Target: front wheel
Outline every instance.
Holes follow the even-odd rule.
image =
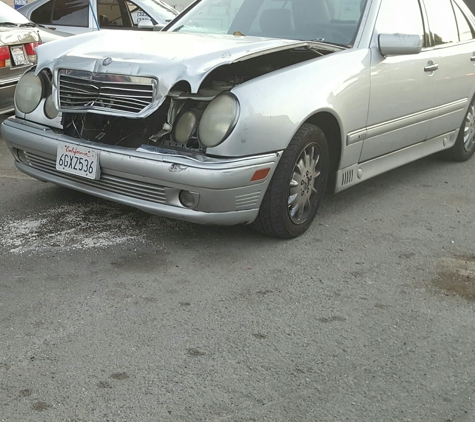
[[[475,151],[475,98],[472,100],[460,129],[457,139],[454,146],[444,152],[444,157],[450,160],[460,162],[466,161],[471,158]]]
[[[287,239],[296,237],[304,233],[308,229],[314,218],[324,195],[329,171],[329,156],[327,140],[321,129],[311,124],[304,124],[295,135],[284,152],[266,192],[261,205],[257,219],[252,223],[252,227],[261,233]]]

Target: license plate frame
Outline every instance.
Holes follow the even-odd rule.
[[[88,147],[61,142],[57,145],[56,169],[61,172],[71,174],[88,179],[97,180],[100,178],[100,151]]]
[[[16,66],[28,65],[32,63],[29,62],[23,47],[19,46],[11,46],[10,49],[11,56],[13,60],[13,64]]]

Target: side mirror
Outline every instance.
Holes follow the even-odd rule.
[[[407,55],[414,54],[418,54],[421,52],[423,44],[423,38],[421,35],[409,34],[380,34],[378,38],[379,48],[380,51],[383,56]]]

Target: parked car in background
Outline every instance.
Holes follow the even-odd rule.
[[[291,239],[305,232],[314,219],[325,192],[339,192],[386,171],[437,152],[454,161],[467,161],[475,152],[475,112],[475,18],[461,0],[203,0],[191,6],[161,32],[100,31],[38,47],[38,66],[23,76],[16,90],[16,114],[2,123],[2,135],[14,157],[17,168],[28,175],[163,216],[201,223],[226,224],[249,224],[265,234]]]
[[[0,113],[5,113],[13,111],[14,105],[13,100],[15,87],[22,74],[31,66],[36,63],[37,56],[35,50],[36,46],[41,42],[49,42],[71,35],[43,28],[34,23],[5,3],[0,2]]]
[[[160,0],[37,0],[17,10],[35,23],[58,29],[65,32],[76,34],[104,29],[160,29],[175,18],[178,14],[177,10]]]
[[[2,22],[2,25],[16,26],[24,28],[28,28],[36,30],[39,32],[41,39],[43,43],[52,41],[66,37],[71,35],[71,34],[46,28],[33,22],[17,11],[5,3],[0,1],[0,22]]]
[[[14,14],[9,11],[15,12],[11,7],[3,3],[0,3],[0,113],[4,113],[13,111],[13,102],[15,86],[23,73],[30,67],[36,63],[37,59],[35,48],[42,42],[37,30],[28,26],[24,27],[18,25],[12,17]]]
[[[31,29],[6,26],[0,25],[0,113],[12,112],[13,108],[13,102],[15,86],[23,73],[36,62],[36,58],[35,48],[40,42],[40,38],[37,31]]]

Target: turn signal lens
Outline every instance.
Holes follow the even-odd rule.
[[[254,174],[251,179],[251,181],[257,181],[262,180],[266,178],[270,171],[270,168],[264,168],[266,169],[257,170]]]

